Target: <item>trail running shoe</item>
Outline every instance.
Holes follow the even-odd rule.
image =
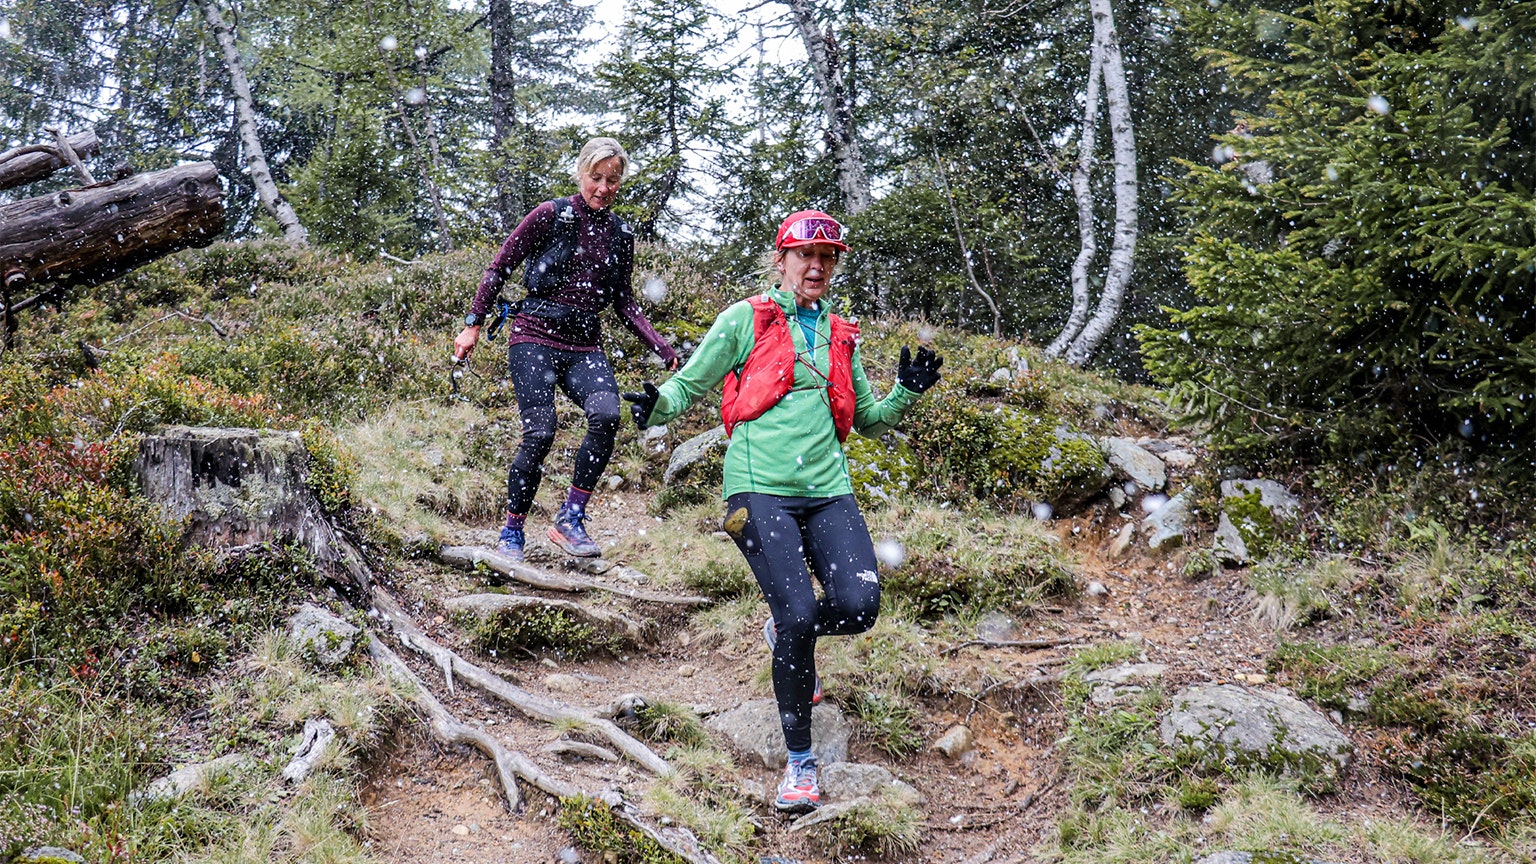
[[[522,562],[526,559],[524,555],[525,537],[524,530],[520,528],[504,527],[501,531],[496,551],[516,562]]]
[[[777,634],[775,620],[771,617],[765,621],[763,629],[764,638],[771,652],[775,649]],[[819,704],[823,698],[822,684],[819,674],[815,677],[812,701],[813,706]]]
[[[818,808],[820,804],[817,761],[813,757],[800,762],[788,762],[784,776],[778,787],[775,808],[783,812],[805,812]]]
[[[585,532],[583,524],[588,517],[585,511],[562,505],[548,531],[548,536],[550,540],[570,555],[581,557],[597,557],[600,553],[600,546]]]

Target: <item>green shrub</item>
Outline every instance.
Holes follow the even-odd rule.
[[[955,391],[943,390],[919,402],[908,414],[913,445],[922,458],[964,485],[971,494],[987,500],[1016,501],[1046,501],[1063,508],[1078,505],[1100,490],[1110,477],[1105,455],[1091,439],[1070,433],[1058,434],[1059,421],[999,403],[979,402]]]
[[[875,747],[895,759],[906,759],[921,750],[925,742],[922,730],[922,714],[909,698],[895,694],[856,688],[845,702]]]
[[[1296,694],[1326,708],[1345,710],[1352,698],[1352,691],[1361,690],[1381,672],[1394,664],[1391,650],[1375,646],[1330,645],[1282,642],[1268,661],[1268,669],[1273,673],[1285,673],[1297,677]]]
[[[721,599],[732,599],[752,595],[757,589],[757,583],[749,568],[742,561],[733,559],[725,561],[713,559],[685,568],[682,573],[682,581],[689,589],[709,597]]]
[[[617,819],[606,805],[599,801],[582,796],[560,799],[558,818],[560,827],[570,832],[577,845],[613,864],[685,864],[684,859],[664,849],[645,833]]]

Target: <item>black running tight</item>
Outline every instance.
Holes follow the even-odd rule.
[[[585,352],[556,349],[530,343],[517,343],[509,348],[509,372],[521,416],[522,440],[509,472],[507,509],[510,513],[527,514],[542,477],[542,463],[551,447],[556,433],[555,386],[584,410],[588,430],[579,448],[572,470],[572,486],[589,491],[594,489],[610,459],[621,415],[616,380],[604,352]]]
[[[852,495],[829,498],[801,498],[747,492],[734,494],[727,500],[726,527],[743,554],[763,592],[777,626],[777,640],[773,657],[773,681],[786,743],[791,751],[811,748],[811,713],[815,676],[814,647],[819,636],[856,634],[871,629],[878,615],[880,597],[877,564],[870,535]],[[822,585],[822,597],[817,598],[811,575]]]

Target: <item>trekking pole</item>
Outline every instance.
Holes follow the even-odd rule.
[[[467,397],[462,394],[460,387],[460,382],[466,372],[468,358],[455,356],[452,360],[450,379],[451,391],[450,398],[463,401],[468,401]]]

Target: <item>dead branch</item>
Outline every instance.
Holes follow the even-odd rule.
[[[991,640],[977,639],[967,640],[939,651],[940,655],[947,655],[969,647],[977,646],[985,649],[998,648],[1013,648],[1040,649],[1058,647],[1077,643],[1079,639],[1075,637],[1064,637],[1052,639],[1018,640]]]
[[[514,685],[497,675],[466,660],[451,650],[435,642],[416,626],[395,599],[376,585],[371,593],[375,608],[388,618],[396,636],[403,644],[434,661],[444,672],[450,687],[454,676],[502,700],[530,718],[550,722],[570,722],[605,738],[630,759],[655,774],[665,776],[674,773],[674,769],[644,744],[626,733],[612,722],[592,712],[534,694]]]
[[[57,152],[73,169],[83,185],[89,186],[95,184],[96,180],[72,146],[63,128],[54,124],[42,127],[54,137]]]
[[[532,609],[557,609],[566,611],[584,623],[610,633],[621,632],[630,643],[637,645],[643,643],[643,631],[640,624],[621,614],[567,600],[485,593],[451,598],[443,601],[443,605],[451,611],[468,613],[483,621],[506,613]]]
[[[608,749],[585,742],[561,739],[545,745],[540,749],[544,752],[560,755],[572,755],[583,758],[594,759],[607,762],[616,762],[620,757]]]
[[[471,570],[482,564],[487,568],[513,580],[541,589],[571,593],[579,593],[591,590],[605,591],[640,601],[689,606],[712,605],[714,601],[707,597],[692,595],[675,595],[653,592],[576,577],[558,575],[518,562],[483,547],[467,546],[445,546],[439,550],[439,561],[448,565]]]
[[[69,165],[54,144],[35,144],[13,148],[0,154],[0,189],[8,189],[41,179]],[[93,129],[68,136],[67,143],[78,158],[98,153],[100,143]]]

